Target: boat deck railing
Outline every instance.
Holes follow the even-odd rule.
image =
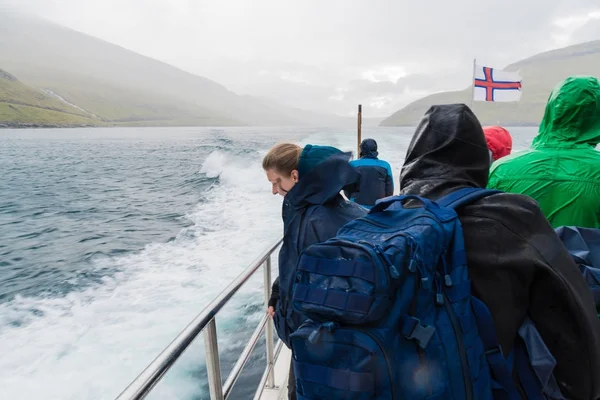
[[[222,380],[215,318],[219,312],[247,281],[262,267],[264,272],[264,301],[266,310],[271,293],[271,257],[281,243],[281,239],[272,245],[236,278],[209,304],[191,321],[188,325],[130,384],[117,398],[117,400],[133,400],[144,399],[202,331],[206,352],[206,362],[209,388],[211,400],[222,400],[228,397],[236,381],[240,375],[252,352],[266,327],[266,358],[267,364],[256,393],[254,399],[259,399],[265,387],[274,388],[274,361],[281,348],[282,342],[274,343],[273,328],[273,320],[265,313],[223,384]]]

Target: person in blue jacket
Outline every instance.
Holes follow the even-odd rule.
[[[279,337],[290,348],[290,336],[306,319],[292,308],[292,291],[297,262],[301,252],[309,246],[326,240],[335,236],[340,227],[348,222],[364,215],[366,211],[358,205],[347,201],[341,196],[340,191],[358,183],[359,173],[349,164],[350,154],[333,147],[325,146],[307,145],[303,148],[292,143],[282,143],[273,147],[264,158],[262,166],[272,186],[272,193],[284,196],[282,211],[284,230],[283,242],[279,255],[279,276],[273,285],[273,290],[269,305],[269,314],[274,317],[275,326]],[[288,395],[290,399],[296,399],[295,377],[291,366],[288,387]]]
[[[377,142],[373,139],[369,138],[362,141],[360,145],[360,158],[349,163],[360,173],[360,185],[353,191],[348,189],[344,192],[349,199],[367,208],[371,208],[377,200],[392,195],[394,188],[392,172],[389,162],[378,159]]]

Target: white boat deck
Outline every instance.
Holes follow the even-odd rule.
[[[274,369],[275,388],[264,388],[262,393],[258,399],[261,400],[287,400],[287,387],[291,357],[291,351],[284,345],[283,345],[275,362]]]

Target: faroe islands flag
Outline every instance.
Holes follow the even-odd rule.
[[[511,72],[483,66],[476,65],[475,69],[473,99],[475,101],[500,102],[509,102],[520,101],[522,84],[521,86],[522,77],[515,72]]]

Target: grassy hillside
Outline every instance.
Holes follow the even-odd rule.
[[[208,79],[185,72],[167,64],[141,55],[98,39],[49,22],[20,15],[0,13],[0,66],[18,76],[22,82],[37,89],[51,90],[69,102],[94,114],[107,123],[135,125],[285,125],[311,123],[305,119],[307,115],[290,108],[283,112],[283,108],[249,96],[239,96],[219,84]]]
[[[541,120],[548,97],[553,87],[568,76],[575,75],[587,75],[600,76],[600,41],[593,41],[539,54],[512,64],[503,69],[510,71],[518,71],[523,78],[523,84],[521,101],[510,103],[497,103],[473,102],[472,108],[480,120],[484,124],[519,125],[537,125]],[[461,91],[434,94],[413,102],[381,122],[380,126],[408,126],[415,125],[431,105],[438,104],[461,103],[470,104],[472,86]]]
[[[84,111],[71,106],[49,94],[45,94],[27,86],[20,82],[12,75],[0,69],[0,126],[54,125],[61,126],[74,126],[89,125],[98,126],[105,124]]]
[[[217,125],[239,125],[243,123],[233,118],[225,117],[203,107],[182,101],[176,98],[140,90],[87,76],[74,73],[52,71],[44,73],[43,79],[30,77],[30,82],[37,87],[43,88],[59,94],[68,101],[98,116],[105,122],[120,125],[124,123],[141,126],[146,125],[168,125],[175,126],[196,125],[200,126]]]
[[[0,127],[67,127],[90,126],[103,126],[104,123],[80,116],[65,113],[48,109],[8,103],[0,102]]]

